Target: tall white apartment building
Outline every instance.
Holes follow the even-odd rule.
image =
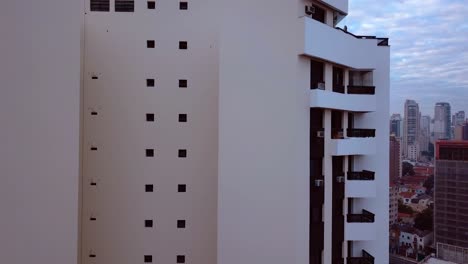
[[[2,209],[11,213],[1,224],[0,255],[5,263],[123,264],[128,263],[255,264],[388,263],[389,145],[388,117],[389,107],[389,39],[356,35],[335,26],[348,12],[348,0],[296,1],[155,0],[101,0],[65,1],[11,1],[2,6],[1,25],[4,39],[1,54],[9,63],[0,74],[5,89],[0,114],[6,129],[0,167],[5,178],[0,191]]]
[[[407,158],[411,155],[410,151],[411,152],[419,151],[420,129],[420,116],[419,105],[413,100],[405,100],[404,110],[405,114],[404,119],[403,145],[403,156]],[[415,154],[419,156],[419,153]]]

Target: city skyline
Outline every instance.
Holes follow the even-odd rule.
[[[352,12],[340,23],[341,27],[347,26],[350,31],[358,35],[382,35],[390,37],[392,46],[391,59],[390,113],[402,113],[405,100],[409,98],[418,102],[422,115],[434,115],[434,107],[437,102],[447,102],[451,104],[453,111],[468,110],[464,97],[468,88],[468,57],[468,47],[466,43],[468,39],[468,22],[464,16],[468,11],[468,7],[464,1],[458,0],[451,1],[433,0],[422,1],[414,0],[384,1],[375,6],[375,1],[365,0],[354,0],[349,2],[351,10],[357,10]]]

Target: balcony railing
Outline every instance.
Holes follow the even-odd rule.
[[[343,85],[338,84],[334,84],[333,87],[333,92],[341,93],[345,93],[345,86]]]
[[[350,94],[363,94],[374,95],[375,93],[375,86],[364,86],[348,85],[347,88],[347,93]]]
[[[348,257],[347,259],[347,263],[350,264],[374,264],[374,257],[364,250],[362,250],[362,257]]]
[[[343,129],[339,128],[332,128],[332,139],[344,139],[344,134]]]
[[[364,138],[369,137],[375,137],[375,129],[361,129],[349,128],[351,129],[347,129],[347,136],[350,137]]]
[[[311,88],[312,89],[316,89],[325,90],[325,82],[321,81],[317,82],[312,83]]]
[[[375,180],[375,172],[371,171],[364,170],[360,172],[356,171],[349,171],[347,174],[347,179],[350,180]]]
[[[362,214],[347,214],[347,222],[350,223],[371,223],[375,222],[375,215],[372,213],[366,210],[362,210]]]

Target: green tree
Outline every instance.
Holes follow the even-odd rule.
[[[420,213],[416,215],[414,227],[420,230],[428,230],[432,231],[433,229],[433,211],[431,208],[427,208]]]
[[[413,167],[413,165],[412,164],[407,162],[403,162],[402,167],[402,172],[403,176],[410,175],[410,176],[414,176],[415,174]]]

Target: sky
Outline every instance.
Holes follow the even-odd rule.
[[[460,110],[465,110],[468,114],[468,0],[349,0],[349,15],[340,22],[339,27],[347,26],[349,31],[357,35],[373,35],[390,38],[391,56],[390,113],[404,113],[403,108],[405,99],[412,99],[419,103],[420,110],[423,115],[434,116],[434,106],[436,102],[449,102],[453,113]]]

